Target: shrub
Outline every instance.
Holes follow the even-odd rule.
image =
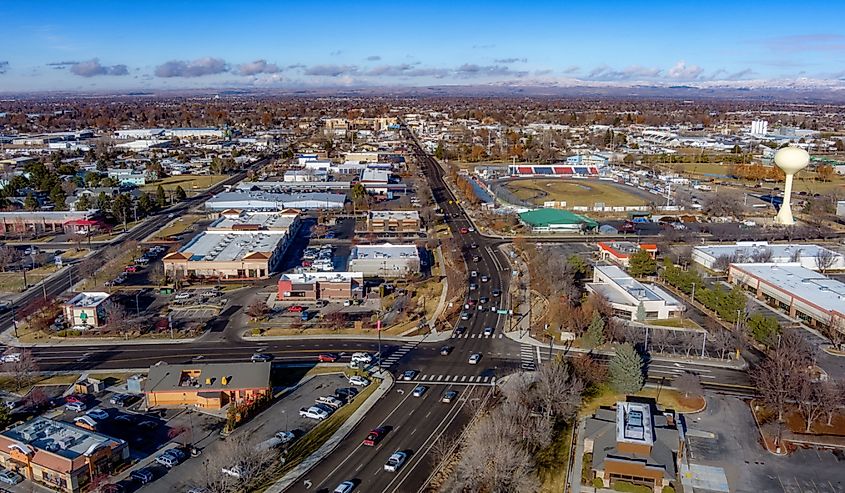
[[[594,478],[592,482],[593,486],[597,488],[603,488],[604,486],[603,480],[599,478]]]

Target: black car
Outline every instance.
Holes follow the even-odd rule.
[[[470,248],[474,249],[478,248],[478,244],[476,243],[471,243],[470,246]]]
[[[445,356],[449,354],[450,354],[453,349],[453,347],[446,345],[447,346],[443,346],[440,350],[440,354]]]
[[[454,334],[457,335],[461,335],[465,333],[466,329],[465,327],[456,327],[454,330]]]
[[[343,387],[335,389],[335,395],[343,399],[349,399],[355,397],[359,392],[357,388],[351,387]]]
[[[492,291],[492,296],[495,297],[499,297],[501,294],[501,290],[497,289],[496,289]]]
[[[144,468],[130,472],[130,476],[131,478],[137,481],[141,484],[146,484],[152,481],[154,477],[153,473],[149,469]]]

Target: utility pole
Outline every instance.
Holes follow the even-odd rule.
[[[381,360],[382,362],[381,337],[381,315],[379,312],[379,317],[377,321],[378,348],[377,365],[380,373],[382,371]]]

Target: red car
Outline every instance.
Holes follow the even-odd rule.
[[[461,227],[460,229],[460,233],[463,234],[467,234],[469,232],[468,228],[464,227]]]
[[[67,396],[66,395],[65,400],[68,404],[69,403],[75,402],[84,403],[84,402],[83,398],[74,394],[71,394]]]
[[[304,307],[299,305],[293,305],[289,307],[288,306],[288,311],[297,313],[303,311]]]
[[[373,447],[383,438],[386,433],[386,428],[379,427],[370,431],[366,438],[363,440],[362,445]]]
[[[126,266],[124,270],[128,273],[133,273],[137,272],[137,266],[133,265],[128,265],[130,266]]]
[[[321,353],[323,354],[319,354],[317,358],[319,362],[335,362],[339,357],[338,355],[330,353]]]

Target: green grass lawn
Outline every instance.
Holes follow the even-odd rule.
[[[607,206],[635,206],[647,204],[645,200],[635,195],[613,185],[595,180],[538,179],[518,180],[509,182],[504,186],[518,198],[541,206],[546,201],[566,201],[567,207],[580,206],[592,207],[598,202],[602,202]]]
[[[44,375],[37,375],[26,385],[21,388],[17,388],[16,384],[12,378],[7,376],[0,376],[0,390],[7,392],[15,393],[22,396],[27,394],[33,386],[40,385],[69,385],[74,383],[79,379],[80,374],[61,374],[48,376]]]
[[[319,449],[341,426],[369,397],[378,388],[380,381],[376,380],[365,389],[349,404],[342,407],[325,420],[321,422],[293,444],[287,451],[284,464],[277,463],[267,471],[263,484],[251,485],[254,491],[264,491],[277,480]]]
[[[569,455],[571,447],[572,429],[570,425],[565,423],[557,423],[553,431],[554,437],[552,442],[548,447],[537,454],[536,459],[538,474],[542,482],[541,491],[550,493],[564,491],[566,490],[567,476],[569,461]]]
[[[178,175],[168,177],[158,181],[146,184],[140,188],[149,193],[155,193],[159,184],[167,191],[174,190],[180,186],[189,194],[193,190],[205,190],[228,178],[228,175]]]

